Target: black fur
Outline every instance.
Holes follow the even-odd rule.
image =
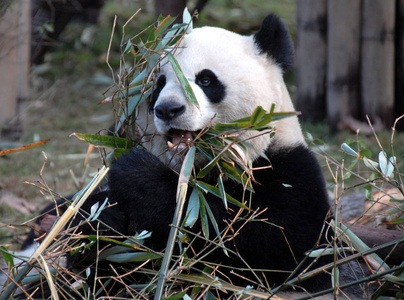
[[[280,152],[273,152],[269,149],[266,153],[272,164],[272,168],[255,171],[254,176],[258,183],[254,184],[255,192],[252,197],[252,209],[267,209],[258,219],[267,219],[268,222],[253,221],[246,224],[235,239],[225,243],[226,247],[235,251],[253,268],[292,271],[303,258],[305,252],[313,248],[318,240],[329,208],[323,177],[315,158],[304,145],[294,148],[286,148]],[[146,240],[146,245],[159,251],[165,248],[176,204],[175,198],[178,178],[177,174],[163,164],[159,159],[148,152],[136,150],[119,159],[110,171],[110,200],[117,201],[125,216],[120,227],[127,228],[126,235],[132,235],[143,230],[152,231],[152,237]],[[228,222],[234,218],[237,207],[231,207],[233,212],[225,210],[222,200],[208,193],[206,197],[221,231],[226,227]],[[212,256],[218,262],[235,267],[245,268],[245,264],[235,255],[225,256],[222,250],[217,250]],[[225,183],[225,191],[239,199],[243,193],[242,186],[228,179]],[[268,272],[266,276],[271,284],[280,284],[286,279],[287,273]],[[193,245],[198,252],[207,246],[200,240]],[[269,165],[268,161],[261,159],[254,163],[254,167]],[[236,277],[231,277],[234,283],[245,285],[245,281],[241,281]],[[200,223],[193,227],[194,233],[201,232]],[[244,223],[239,221],[232,227],[235,231]],[[316,290],[317,280],[311,282],[310,286]],[[244,277],[254,278],[249,272],[245,272]],[[320,280],[322,288],[326,282]]]
[[[149,106],[149,110],[150,112],[154,112],[154,107],[157,100],[160,94],[160,93],[166,84],[166,76],[164,75],[160,75],[157,80],[157,82],[153,92]]]
[[[294,62],[294,53],[293,46],[290,35],[287,29],[284,24],[278,16],[273,14],[268,15],[262,23],[260,30],[254,35],[254,39],[256,44],[261,51],[261,53],[266,53],[285,71],[292,67]]]
[[[195,83],[199,85],[209,100],[213,103],[220,103],[225,97],[226,93],[226,89],[222,82],[218,79],[214,72],[208,69],[204,69],[197,74],[195,79]]]

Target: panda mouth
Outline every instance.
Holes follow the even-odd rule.
[[[188,145],[194,140],[193,133],[194,132],[178,129],[172,128],[168,131],[167,136],[167,144],[169,149],[183,150],[184,149],[188,148]]]

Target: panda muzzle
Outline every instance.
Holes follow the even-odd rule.
[[[178,147],[176,148],[182,149],[186,147],[189,142],[193,141],[193,137],[192,132],[183,130],[175,129],[170,129],[167,135],[168,136],[167,143],[169,148]]]

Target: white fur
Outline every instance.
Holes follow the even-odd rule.
[[[213,124],[227,122],[250,116],[257,106],[261,106],[269,112],[272,104],[275,104],[275,111],[295,111],[284,82],[281,69],[265,54],[260,54],[255,44],[252,36],[243,36],[223,29],[211,27],[203,27],[194,30],[185,37],[175,54],[177,60],[184,74],[189,81],[200,105],[199,109],[187,101],[176,76],[171,66],[167,61],[163,61],[161,67],[161,74],[166,75],[166,85],[162,90],[156,102],[156,106],[166,101],[173,101],[186,107],[186,112],[170,121],[164,121],[147,113],[147,108],[144,103],[139,110],[139,122],[140,130],[145,136],[143,140],[149,151],[158,156],[167,163],[173,160],[172,151],[168,151],[165,135],[170,128],[192,131],[200,130],[210,122]],[[305,144],[304,139],[296,116],[276,122],[277,132],[274,138],[275,146],[279,148],[299,144]],[[194,81],[196,75],[204,69],[211,69],[226,88],[226,96],[224,100],[217,104],[210,102],[201,89]],[[262,135],[249,141],[254,147],[254,151],[248,153],[250,159],[255,160],[266,150],[270,143],[269,135]],[[249,138],[257,134],[248,130],[241,138]],[[174,158],[174,163],[179,160]]]

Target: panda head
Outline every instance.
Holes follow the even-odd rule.
[[[192,139],[192,133],[212,124],[229,122],[249,116],[260,105],[268,112],[274,103],[276,111],[294,111],[293,106],[283,80],[283,71],[293,65],[293,48],[289,34],[281,20],[275,15],[269,15],[263,22],[260,30],[252,36],[243,36],[220,28],[206,27],[195,29],[185,36],[175,54],[176,59],[189,82],[199,103],[199,108],[187,101],[176,75],[170,64],[166,61],[162,61],[156,86],[150,103],[142,105],[138,112],[138,124],[143,137],[143,145],[164,162],[174,167],[180,160],[180,156],[175,154],[181,150],[185,144],[181,144],[181,140]],[[305,143],[296,116],[279,121],[276,125],[276,135],[271,139],[268,134],[260,135],[252,131],[246,131],[240,139],[258,136],[248,141],[254,148],[247,154],[252,161],[257,158],[270,146],[280,148]],[[180,145],[170,149],[168,143]]]

